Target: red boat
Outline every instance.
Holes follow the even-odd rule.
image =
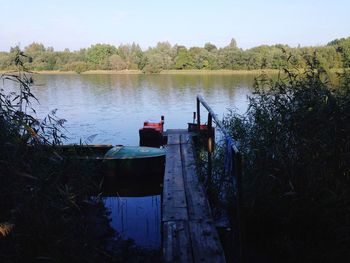
[[[140,146],[157,147],[159,147],[165,144],[164,137],[163,138],[164,120],[164,116],[161,116],[161,121],[159,122],[155,122],[145,121],[143,126],[144,127],[139,130],[140,142]]]

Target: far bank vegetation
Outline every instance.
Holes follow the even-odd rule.
[[[345,66],[350,67],[350,37],[334,40],[323,46],[303,47],[293,48],[287,45],[280,44],[272,45],[263,45],[244,50],[238,47],[234,39],[225,47],[219,48],[211,43],[207,43],[202,47],[187,47],[180,45],[172,45],[168,42],[160,42],[155,46],[143,51],[138,44],[123,44],[117,47],[109,44],[97,44],[75,51],[66,50],[56,52],[53,47],[46,47],[42,44],[35,42],[23,48],[28,57],[25,65],[29,70],[40,71],[71,71],[79,73],[87,71],[106,70],[131,72],[158,73],[164,71],[183,71],[194,70],[198,71],[229,70],[256,70],[262,67],[268,69],[279,69],[284,68],[287,54],[291,54],[300,67],[306,67],[302,58],[305,54],[312,54],[316,52],[318,59],[324,68],[332,70],[341,68],[345,57]],[[19,47],[11,47],[9,52],[0,52],[0,70],[11,70],[13,57],[17,54]]]

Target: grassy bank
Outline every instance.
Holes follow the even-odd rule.
[[[247,74],[258,75],[262,73],[262,70],[258,70],[254,69],[256,70],[163,70],[158,74],[182,74],[187,75],[185,74],[192,75],[219,75],[242,75]],[[267,74],[276,74],[280,71],[273,69],[268,69],[264,70]]]
[[[104,74],[108,75],[119,74],[126,75],[131,74],[129,75],[139,74],[143,74],[143,72],[139,70],[123,70],[119,71],[115,70],[91,70],[78,73],[74,71],[70,71],[52,70],[44,70],[40,71],[29,71],[35,74],[40,74],[45,75],[56,74],[61,75],[68,74],[66,75],[79,74],[85,75],[94,74]],[[10,72],[12,71],[8,71],[4,70],[2,71],[0,71],[0,74],[5,74]]]
[[[90,70],[78,73],[84,75],[92,75],[96,74],[107,75],[138,75],[142,74],[163,75],[255,75],[257,76],[263,73],[270,75],[276,75],[282,71],[275,69],[254,69],[252,70],[163,70],[158,73],[144,73],[143,71],[139,70]],[[50,75],[51,74],[60,74],[58,75],[65,74],[69,75],[72,74],[78,74],[77,72],[71,71],[49,70],[45,70],[41,71],[30,71],[36,74]],[[330,73],[341,73],[344,69],[331,69],[327,71]],[[2,70],[4,71],[0,71],[0,74],[8,73],[9,71]]]
[[[79,73],[85,75],[101,74],[110,75],[130,75],[147,74],[151,74],[155,75],[160,74],[179,75],[183,74],[184,75],[236,75],[247,74],[258,75],[262,73],[262,70],[163,70],[158,73],[145,73],[140,70],[119,70],[121,71],[115,70],[90,70]],[[49,70],[45,70],[41,71],[32,71],[33,73],[38,74],[78,74],[77,72],[71,71]],[[269,74],[277,74],[279,70],[269,69],[264,71]],[[0,75],[6,73],[9,71],[0,71]]]

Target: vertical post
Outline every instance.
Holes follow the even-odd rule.
[[[193,112],[193,124],[195,124],[196,116],[196,112]]]
[[[161,122],[162,128],[163,131],[164,125],[164,116],[162,114],[161,118]]]
[[[200,102],[198,96],[197,99],[197,129],[198,135],[199,137],[200,129]]]
[[[213,149],[213,145],[212,130],[212,117],[211,113],[208,113],[208,121],[207,130],[208,146],[208,152],[212,153]]]
[[[212,153],[213,149],[212,128],[212,116],[209,112],[208,114],[207,137],[208,143],[207,141],[208,157],[208,183],[211,184],[212,182]],[[210,187],[209,188],[210,190]]]
[[[241,153],[237,152],[239,153],[234,153],[234,160],[233,158],[234,164],[234,171],[236,178],[237,187],[236,192],[236,211],[237,229],[238,249],[238,262],[243,262],[243,256],[242,239],[241,218],[241,213],[240,209],[242,188],[242,173],[243,161]]]

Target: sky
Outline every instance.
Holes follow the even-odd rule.
[[[298,46],[323,45],[334,39],[350,36],[350,0],[209,0],[138,0],[95,0],[0,0],[0,51],[9,51],[10,47],[18,45],[22,48],[33,42],[43,43],[46,47],[51,45],[56,50],[67,48],[74,50],[88,47],[93,44],[102,43],[117,45],[135,42],[145,49],[156,44],[161,41],[168,41],[173,45],[198,46],[203,47],[205,43],[210,42],[219,47],[227,46],[232,38],[236,40],[239,47],[245,49],[264,44],[287,44],[291,46]]]

